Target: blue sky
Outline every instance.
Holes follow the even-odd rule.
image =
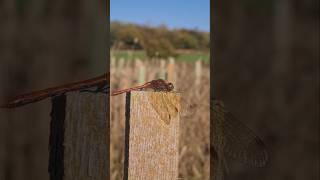
[[[111,20],[117,20],[119,21],[150,25],[155,26],[162,24],[166,24],[170,28],[189,28],[193,29],[196,28],[203,31],[210,31],[210,0],[110,0],[110,16]]]

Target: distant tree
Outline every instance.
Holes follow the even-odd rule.
[[[146,51],[147,56],[152,57],[162,57],[160,58],[176,57],[177,55],[173,47],[169,41],[163,38],[159,38],[161,39],[149,39],[144,42],[145,46],[144,48]]]
[[[142,48],[141,41],[143,39],[142,32],[139,27],[132,24],[113,24],[116,26],[110,28],[111,38],[111,43],[118,46],[118,48],[123,49],[140,49]]]
[[[198,49],[199,47],[199,43],[197,38],[188,32],[183,30],[179,30],[174,33],[175,34],[175,38],[173,39],[175,47],[178,49]]]
[[[144,27],[144,35],[143,48],[146,52],[147,56],[152,57],[157,57],[166,58],[171,56],[174,57],[176,56],[175,49],[168,38],[168,33],[169,33],[168,29],[164,26],[160,26],[162,27],[156,28]]]
[[[164,25],[156,27],[144,26],[126,23],[116,22],[111,22],[110,33],[111,42],[111,46],[116,47],[116,49],[143,49],[147,51],[148,56],[160,56],[158,57],[176,56],[175,49],[186,49],[201,50],[205,50],[209,49],[209,33],[196,30],[180,29],[174,30],[170,30]]]

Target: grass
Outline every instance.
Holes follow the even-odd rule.
[[[113,56],[117,59],[123,58],[125,60],[135,59],[138,58],[142,60],[147,59],[149,59],[146,54],[145,51],[142,50],[138,51],[133,51],[119,50],[115,50],[111,52]],[[198,60],[200,59],[204,61],[205,62],[209,62],[210,56],[210,54],[206,52],[190,52],[186,53],[180,52],[177,58],[175,58],[179,61],[189,62],[193,62]]]
[[[139,58],[140,59],[146,59],[146,53],[143,51],[133,51],[119,50],[115,50],[117,51],[112,51],[111,54],[117,59],[118,59],[122,58],[126,60]]]
[[[196,61],[200,59],[206,62],[209,62],[210,57],[209,53],[199,52],[194,52],[196,53],[180,54],[177,58],[178,61],[183,61],[192,62]]]

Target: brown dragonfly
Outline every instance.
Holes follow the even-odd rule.
[[[156,79],[158,80],[153,80],[144,84],[126,89],[118,90],[114,91],[111,95],[113,96],[121,94],[130,92],[131,91],[149,91],[151,90],[157,92],[162,92],[159,94],[150,95],[149,98],[151,104],[153,108],[163,121],[168,125],[170,124],[171,119],[175,118],[180,108],[175,106],[178,104],[174,101],[176,101],[176,97],[172,97],[168,94],[166,95],[162,93],[172,92],[174,88],[173,84],[162,79]]]
[[[162,79],[156,79],[158,80],[153,80],[142,85],[137,86],[126,89],[113,91],[111,95],[113,96],[132,91],[151,90],[156,91],[160,91],[169,92],[173,90],[174,88],[173,84]]]

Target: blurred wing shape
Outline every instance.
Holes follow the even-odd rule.
[[[186,118],[193,118],[196,114],[197,111],[198,113],[199,107],[200,106],[196,105],[198,104],[189,99],[183,98],[183,95],[180,100],[181,102],[181,106],[180,113],[181,117]]]
[[[225,155],[240,161],[246,164],[256,167],[264,167],[268,161],[268,157],[265,145],[260,138],[253,133],[248,127],[239,121],[229,112],[225,110],[223,104],[217,101],[216,100],[213,104],[212,110],[214,118],[213,121],[213,134],[214,147],[217,151],[219,155]]]
[[[173,93],[162,92],[161,92],[154,94],[150,94],[149,97],[150,102],[152,105],[154,109],[163,121],[168,125],[170,124],[171,119],[173,119],[178,115],[179,111],[179,106],[178,108],[179,100]]]

